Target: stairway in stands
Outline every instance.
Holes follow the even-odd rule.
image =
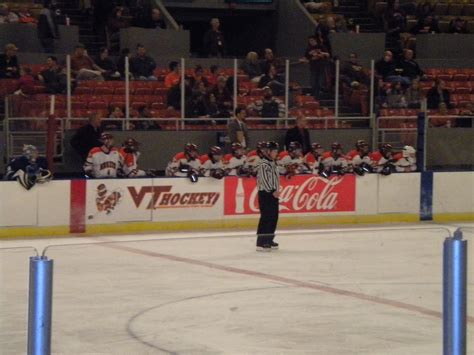
[[[105,35],[99,35],[94,32],[92,16],[89,15],[81,11],[76,1],[58,0],[57,4],[63,15],[67,15],[70,19],[70,24],[75,25],[79,27],[79,39],[80,43],[84,44],[87,49],[89,54],[94,56],[98,54],[100,47],[106,46]]]
[[[355,25],[360,25],[360,32],[381,32],[382,30],[377,23],[376,19],[368,11],[367,5],[367,1],[353,0],[338,0],[338,7],[333,8],[333,12],[339,14],[343,15],[347,19],[352,19]]]

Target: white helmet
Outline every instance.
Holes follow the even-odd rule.
[[[414,147],[410,146],[406,145],[408,146],[404,146],[402,153],[402,155],[404,158],[408,158],[410,157],[415,158],[416,156],[416,151]]]

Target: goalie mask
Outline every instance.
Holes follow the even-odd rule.
[[[140,143],[133,138],[128,138],[122,145],[126,153],[134,153],[138,152]]]

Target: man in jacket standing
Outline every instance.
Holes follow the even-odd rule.
[[[103,132],[101,125],[101,118],[98,113],[94,113],[90,115],[88,124],[78,129],[72,138],[70,142],[75,151],[80,155],[82,163],[86,161],[88,154],[91,149],[95,147],[99,147],[103,144],[101,140],[101,136]]]

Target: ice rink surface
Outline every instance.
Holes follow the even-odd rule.
[[[153,234],[0,241],[0,256],[0,354],[20,354],[26,352],[28,257],[47,247],[45,255],[54,260],[54,284],[52,352],[58,354],[364,354],[434,355],[442,353],[442,247],[444,239],[457,227],[462,226],[468,243],[469,261],[474,258],[474,224],[406,224],[399,225],[339,227],[334,226],[311,230],[281,230],[277,238],[281,248],[270,253],[256,253],[254,231]],[[468,353],[474,354],[474,315],[469,305],[474,305],[474,274],[471,261],[468,276]]]

